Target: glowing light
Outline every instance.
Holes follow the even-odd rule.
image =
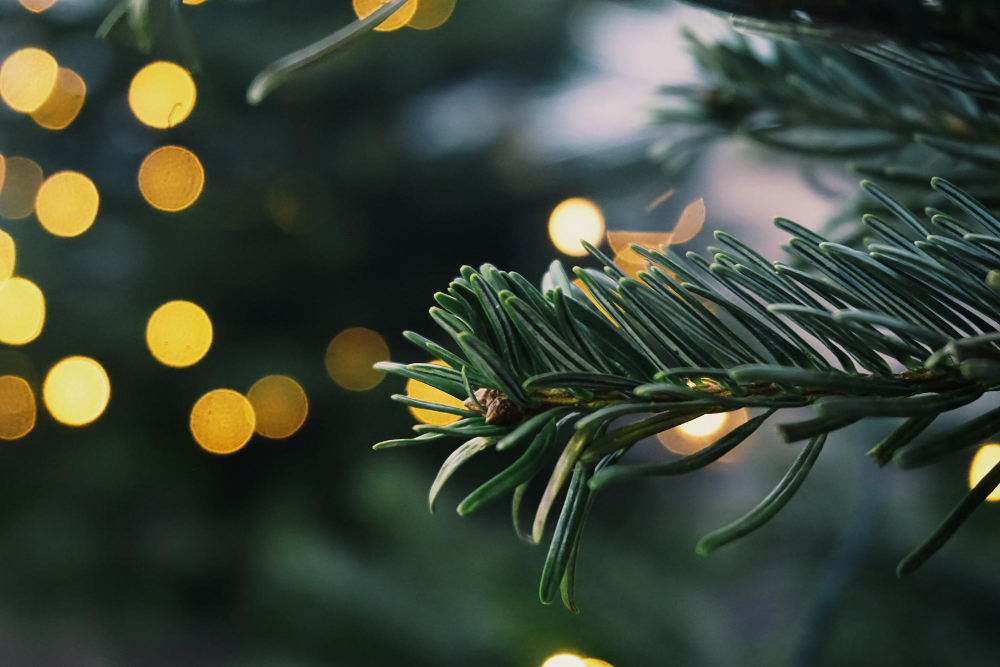
[[[608,244],[615,253],[620,254],[629,253],[636,254],[629,246],[634,244],[644,248],[657,249],[659,245],[670,245],[672,241],[672,234],[668,232],[658,232],[615,230],[608,230],[607,235]]]
[[[0,155],[0,188],[1,190],[5,180],[6,168],[6,161],[2,155]]]
[[[189,5],[199,5],[204,3],[208,0],[182,0],[182,4]]]
[[[158,209],[171,212],[185,209],[198,198],[204,185],[204,170],[196,155],[187,149],[177,146],[164,146],[154,150],[143,160],[138,173],[138,182],[140,191],[149,204]]]
[[[325,356],[325,364],[327,372],[336,383],[345,389],[353,391],[364,391],[372,388],[381,382],[385,374],[372,368],[375,363],[389,360],[390,356],[388,347],[383,338],[375,331],[361,327],[347,328],[335,336],[328,345]]]
[[[746,408],[726,413],[713,413],[705,415],[672,430],[657,434],[657,439],[669,450],[680,455],[690,455],[704,448],[721,436],[720,431],[724,429],[728,432],[748,420],[748,414]],[[727,463],[738,461],[742,456],[742,446],[725,454],[720,460]]]
[[[583,658],[574,654],[568,653],[562,653],[551,656],[543,663],[542,667],[584,667],[585,663]]]
[[[700,437],[711,435],[720,429],[726,421],[727,413],[712,413],[706,414],[679,426],[678,429],[684,433],[691,436]]]
[[[0,66],[0,97],[15,111],[29,113],[42,105],[49,96],[56,84],[58,73],[58,65],[55,59],[46,51],[36,48],[25,48],[14,52]]]
[[[86,95],[86,85],[82,78],[71,69],[59,67],[55,85],[50,95],[41,105],[30,113],[31,117],[39,126],[53,130],[60,130],[66,127],[76,118],[83,106]]]
[[[200,306],[189,301],[175,300],[163,304],[154,311],[147,322],[146,333],[147,347],[156,360],[165,365],[175,367],[185,367],[193,365],[203,358],[210,348],[213,338],[213,328],[210,318]]]
[[[90,358],[81,356],[72,356],[61,360],[50,369],[43,384],[43,400],[51,415],[58,421],[71,426],[81,426],[93,422],[105,411],[110,398],[110,381],[103,367],[96,361]]]
[[[0,229],[0,284],[12,277],[16,263],[16,247],[13,238],[6,232]]]
[[[39,13],[44,11],[56,3],[57,0],[19,0],[19,3],[26,9],[35,13]]]
[[[689,241],[695,237],[701,229],[706,219],[706,209],[703,197],[699,198],[686,206],[670,234],[671,237],[670,244],[680,244]]]
[[[256,432],[265,437],[273,439],[287,438],[296,432],[303,424],[308,413],[308,399],[300,384],[290,377],[282,375],[270,375],[260,379],[250,388],[247,395],[256,416]]]
[[[585,667],[613,667],[611,664],[603,660],[595,658],[585,658],[583,661]]]
[[[158,61],[145,66],[134,76],[130,85],[128,96],[129,105],[137,119],[148,126],[161,129],[173,127],[185,120],[194,108],[196,100],[196,86],[189,72],[175,63],[164,61]]]
[[[386,32],[395,30],[400,28],[407,24],[413,17],[417,10],[418,0],[411,0],[404,4],[381,23],[373,29],[376,31],[382,31]],[[352,0],[353,7],[356,14],[359,18],[364,18],[390,0]]]
[[[36,419],[36,403],[34,395],[28,383],[22,378],[11,375],[0,376],[0,439],[7,440],[13,440],[24,436],[33,429]]]
[[[604,217],[599,207],[591,201],[583,198],[571,198],[562,202],[553,209],[549,221],[549,234],[553,243],[560,252],[572,256],[583,256],[588,254],[580,241],[584,240],[594,245],[599,245],[604,235],[605,227]]]
[[[36,197],[35,210],[39,221],[45,229],[54,235],[64,237],[73,237],[83,233],[92,225],[97,215],[99,203],[99,194],[93,182],[83,174],[71,171],[62,171],[54,174],[44,181],[40,187]]]
[[[204,394],[193,406],[190,417],[190,429],[195,440],[204,450],[218,454],[228,454],[241,449],[253,435],[255,427],[255,415],[253,407],[246,397],[230,389],[217,389]]]
[[[405,388],[405,394],[411,398],[439,403],[455,407],[465,407],[462,401],[438,389],[413,379],[408,379]],[[428,424],[445,425],[460,419],[459,415],[450,414],[422,408],[408,407],[417,421]],[[448,366],[443,360],[436,360],[429,363],[442,366]]]
[[[1000,462],[1000,444],[986,444],[979,449],[974,457],[969,470],[969,484],[970,488],[974,487],[995,466]],[[1000,500],[1000,487],[997,487],[987,496],[986,500],[992,502]]]
[[[3,186],[0,190],[0,216],[12,220],[22,219],[29,216],[33,211],[37,192],[43,181],[43,173],[41,167],[33,161],[25,157],[13,156],[5,159],[5,170]]]
[[[455,7],[455,0],[417,0],[415,13],[406,24],[408,27],[423,30],[428,30],[438,27],[446,22],[451,15]]]
[[[0,284],[0,342],[13,345],[23,345],[33,340],[42,332],[45,316],[45,303],[42,291],[32,282],[22,277],[14,277]]]

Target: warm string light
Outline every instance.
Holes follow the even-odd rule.
[[[16,246],[14,240],[7,232],[0,230],[0,284],[12,277],[16,266]]]
[[[40,13],[52,7],[58,0],[18,0],[22,7],[33,13]]]
[[[10,375],[0,376],[0,439],[7,440],[14,440],[22,437],[31,431],[35,425],[37,408],[34,394],[29,384],[21,377]]]
[[[595,658],[587,658],[571,653],[559,653],[548,658],[542,665],[542,667],[613,667],[610,664],[603,660]]]
[[[197,444],[207,451],[217,454],[228,454],[237,451],[248,443],[255,430],[256,420],[254,410],[249,400],[241,394],[230,389],[216,389],[205,394],[196,402],[191,411],[189,423],[191,432]]]
[[[157,148],[147,155],[141,164],[138,174],[138,183],[141,194],[149,204],[158,209],[171,212],[183,210],[196,201],[204,187],[204,171],[200,161],[194,153],[187,149],[179,146],[168,145]]]
[[[173,367],[185,367],[193,365],[203,358],[211,346],[213,339],[213,327],[210,318],[202,308],[193,302],[181,300],[175,300],[166,303],[157,308],[148,319],[145,334],[148,349],[155,359],[165,365]]]
[[[383,32],[396,30],[406,25],[414,16],[417,10],[418,0],[409,0],[377,26],[373,30]],[[364,18],[390,0],[352,0],[353,9],[359,18]]]
[[[748,415],[746,408],[729,412],[713,413],[706,414],[668,431],[657,434],[657,439],[661,444],[674,453],[684,456],[692,454],[706,447],[727,432],[747,421]],[[738,449],[728,452],[719,460],[723,462],[735,462],[741,458],[741,454]]]
[[[145,66],[132,79],[128,94],[128,102],[133,113],[139,121],[151,127],[162,129],[173,127],[182,122],[189,116],[195,105],[197,93],[195,84],[189,72],[177,64],[166,61],[158,61]]]
[[[559,251],[570,256],[584,256],[588,253],[580,241],[586,241],[596,246],[600,244],[605,232],[605,220],[600,208],[592,201],[582,198],[572,198],[559,203],[550,214],[548,227],[550,238]]]
[[[37,108],[29,113],[31,117],[40,127],[52,130],[61,130],[70,125],[80,112],[84,103],[86,95],[86,83],[75,71],[61,66],[58,70],[55,86],[45,101]]]
[[[993,467],[1000,463],[1000,444],[984,444],[976,453],[970,465],[968,482],[970,488],[974,487],[980,480],[988,474]],[[987,495],[986,501],[992,502],[1000,500],[1000,486]]]
[[[0,192],[0,216],[9,220],[18,220],[30,216],[34,210],[36,195],[44,179],[41,167],[31,159],[19,156],[12,156],[4,159],[4,176],[2,188]]]
[[[62,423],[72,426],[81,426],[93,422],[105,411],[110,398],[110,381],[103,367],[93,359],[81,356],[72,356],[64,359],[53,366],[48,373],[43,384],[43,400],[52,417]]]
[[[53,235],[64,237],[75,237],[89,229],[97,215],[99,203],[99,194],[93,182],[85,175],[72,171],[62,171],[54,174],[45,180],[39,188],[36,196],[35,207],[36,216],[43,227]]]
[[[409,378],[405,386],[405,394],[411,398],[438,403],[454,407],[465,407],[462,401],[439,389],[432,387],[417,380]],[[409,406],[409,410],[417,421],[428,424],[445,425],[460,419],[459,415],[445,413],[427,409]],[[449,366],[443,360],[434,360],[429,363],[442,366]]]
[[[12,345],[23,345],[32,341],[41,333],[45,319],[45,302],[43,294],[36,284],[22,277],[14,277],[0,283],[0,342]]]
[[[301,385],[292,378],[282,375],[268,375],[255,382],[247,393],[247,397],[253,408],[256,418],[256,432],[264,437],[272,439],[282,439],[291,436],[303,425],[308,413],[308,399]]]
[[[0,97],[15,112],[29,113],[39,108],[46,101],[56,84],[59,67],[54,57],[43,49],[31,47],[18,50],[8,56],[0,66]]]
[[[372,368],[374,364],[380,361],[388,361],[390,357],[389,349],[383,338],[375,331],[361,327],[353,327],[344,330],[335,336],[328,345],[325,355],[325,365],[328,375],[342,388],[352,391],[363,391],[371,389],[381,382],[385,374]]]

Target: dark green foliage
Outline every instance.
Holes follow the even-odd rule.
[[[556,460],[535,517],[530,539],[540,542],[549,512],[563,488],[568,488],[543,571],[540,596],[549,603],[560,586],[571,609],[575,558],[586,512],[601,487],[640,476],[681,474],[702,468],[737,446],[778,410],[813,405],[817,416],[778,426],[785,441],[811,440],[787,475],[760,505],[738,521],[707,536],[697,547],[703,555],[760,527],[782,508],[804,481],[828,435],[869,416],[909,418],[871,452],[876,461],[914,467],[978,443],[1000,429],[996,408],[927,440],[919,435],[936,416],[969,404],[997,388],[997,295],[985,281],[1000,259],[1000,224],[987,209],[954,184],[935,178],[931,186],[966,214],[967,219],[950,219],[942,234],[933,233],[940,222],[921,220],[874,183],[862,185],[897,218],[894,228],[873,217],[865,220],[881,240],[862,252],[836,244],[783,218],[776,224],[794,234],[787,247],[804,262],[805,272],[770,262],[728,234],[715,234],[726,250],[717,250],[711,261],[689,252],[687,262],[667,249],[635,249],[647,259],[646,269],[632,280],[595,248],[589,248],[604,270],[574,268],[595,301],[568,282],[566,271],[556,262],[542,281],[544,293],[521,283],[522,298],[501,287],[513,280],[489,264],[476,271],[466,266],[455,283],[472,287],[446,318],[436,307],[431,312],[463,353],[447,355],[460,366],[449,369],[427,364],[381,364],[383,370],[426,383],[464,400],[480,387],[501,391],[527,415],[518,425],[488,425],[482,417],[467,417],[445,427],[414,426],[415,431],[473,438],[446,460],[431,495],[466,457],[485,448],[483,437],[500,438],[497,449],[508,449],[534,438],[523,454],[461,503],[461,515],[513,492],[515,524],[526,484]],[[768,409],[699,452],[668,463],[650,465],[620,464],[616,460],[638,441],[707,414],[748,408]],[[900,572],[911,571],[937,548],[986,494],[978,486],[933,538],[905,561]],[[556,421],[573,423],[572,434],[561,447],[556,440]],[[442,349],[410,334],[422,350]]]

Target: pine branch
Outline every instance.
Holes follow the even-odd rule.
[[[532,525],[531,541],[541,541],[551,508],[564,488],[568,488],[546,560],[540,594],[547,604],[561,587],[567,606],[575,609],[572,578],[584,517],[598,490],[636,477],[684,474],[718,461],[783,409],[814,406],[816,417],[778,425],[785,441],[811,440],[803,454],[771,495],[754,511],[699,543],[702,554],[757,529],[773,517],[803,483],[828,435],[866,418],[888,416],[908,419],[870,453],[880,465],[891,459],[902,468],[926,465],[978,443],[1000,429],[998,409],[986,412],[939,436],[920,437],[929,422],[1000,388],[1000,294],[987,284],[987,277],[1000,263],[1000,219],[947,180],[933,179],[932,188],[965,214],[965,220],[937,215],[922,221],[875,184],[863,182],[864,189],[897,217],[894,227],[871,215],[863,221],[877,240],[863,252],[833,243],[791,221],[778,218],[775,224],[792,235],[786,248],[809,268],[805,272],[765,258],[738,240],[719,231],[712,261],[690,252],[685,261],[667,249],[633,248],[646,259],[646,269],[630,279],[597,248],[587,248],[604,270],[576,268],[572,271],[590,295],[575,284],[559,262],[553,263],[538,290],[519,275],[484,265],[479,271],[466,266],[429,312],[453,343],[452,351],[417,334],[406,333],[423,351],[447,358],[449,365],[380,363],[379,369],[423,382],[464,401],[467,411],[423,402],[420,407],[463,417],[448,426],[415,425],[416,438],[381,442],[376,449],[456,437],[466,441],[447,459],[432,488],[431,503],[458,465],[494,445],[498,452],[521,449],[524,453],[462,501],[458,513],[465,514],[512,493],[515,527],[525,487],[556,459]],[[707,414],[759,408],[766,410],[701,451],[666,463],[634,464],[617,462],[636,442]],[[908,557],[900,572],[912,570],[943,543],[988,491],[977,486],[930,542]]]

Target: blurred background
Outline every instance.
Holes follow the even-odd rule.
[[[0,0],[0,146],[5,173],[0,200],[0,281],[0,332],[0,664],[14,666],[536,666],[563,650],[616,665],[993,665],[1000,646],[994,626],[1000,583],[993,547],[998,508],[987,504],[917,576],[898,581],[894,563],[927,534],[966,490],[971,456],[915,473],[875,468],[863,454],[889,425],[853,427],[830,443],[797,499],[771,525],[706,560],[693,553],[697,539],[763,499],[798,453],[764,428],[735,458],[686,477],[638,482],[603,494],[592,513],[578,568],[579,615],[538,603],[536,590],[545,551],[515,539],[506,502],[462,521],[451,508],[495,469],[485,453],[444,489],[435,516],[427,511],[426,492],[447,451],[441,444],[373,454],[372,443],[408,434],[415,416],[389,399],[404,383],[369,370],[378,359],[426,361],[399,333],[406,328],[437,338],[427,310],[463,264],[493,263],[536,280],[556,256],[574,264],[550,214],[565,199],[587,199],[568,233],[672,232],[684,223],[683,249],[705,249],[713,229],[731,230],[774,259],[781,239],[768,222],[777,213],[816,227],[855,186],[835,166],[825,167],[822,192],[803,184],[796,164],[733,140],[719,143],[681,180],[669,178],[647,154],[665,131],[650,125],[659,86],[698,80],[679,34],[683,25],[709,37],[727,34],[723,20],[670,3],[581,0],[460,1],[440,28],[374,33],[341,57],[303,73],[255,108],[243,98],[248,83],[264,65],[354,20],[351,3],[314,0],[188,0],[164,21],[146,52],[114,29],[107,40],[93,36],[115,4],[96,0]],[[637,446],[634,457],[664,458],[663,442]],[[671,449],[695,446],[707,436],[677,433]]]

